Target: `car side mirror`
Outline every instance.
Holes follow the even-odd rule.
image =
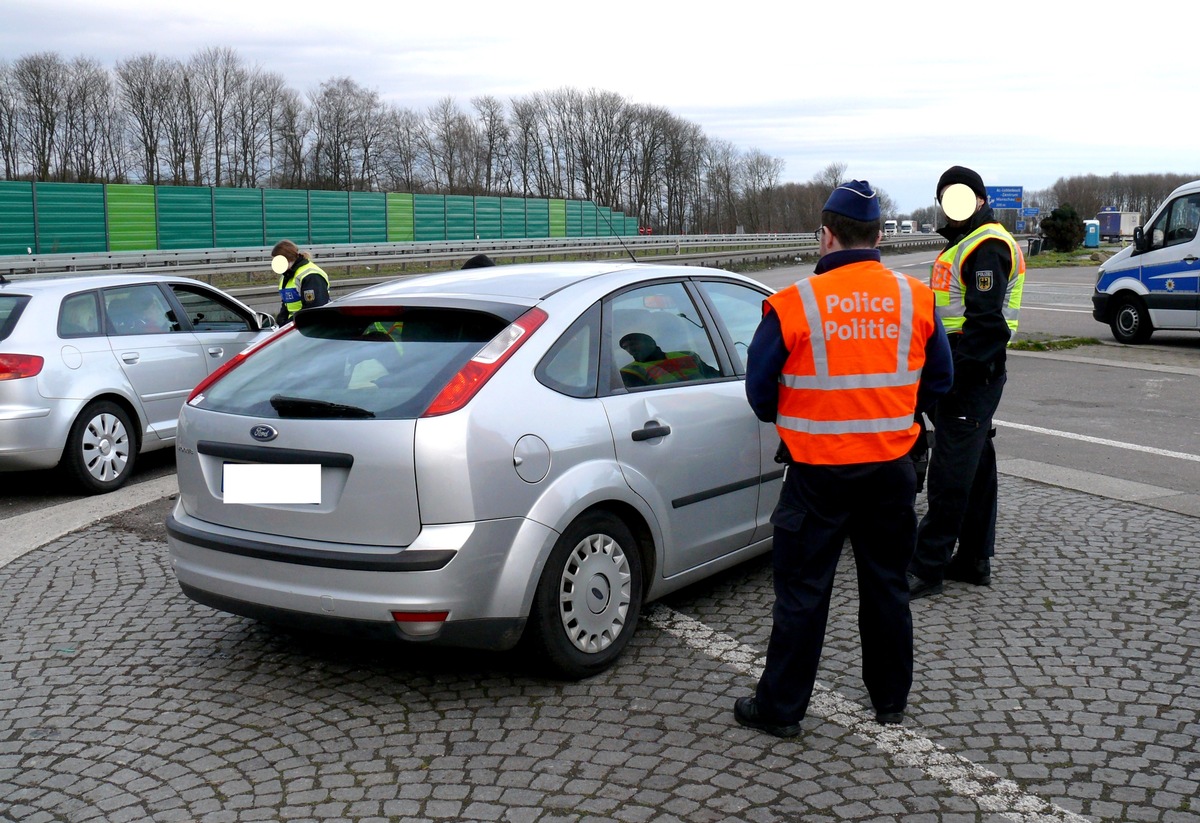
[[[1133,242],[1135,250],[1140,253],[1146,251],[1146,241],[1143,229],[1140,227],[1135,227],[1133,235]]]
[[[278,324],[274,316],[262,311],[255,312],[259,330],[277,330]]]

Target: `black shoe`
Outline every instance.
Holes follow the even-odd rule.
[[[972,584],[978,586],[991,586],[990,558],[972,561],[965,561],[956,555],[947,566],[945,573],[945,579]]]
[[[944,588],[943,581],[938,581],[934,582],[925,580],[910,572],[906,576],[908,584],[910,596],[910,600],[914,600],[933,595],[942,593]]]
[[[761,717],[755,697],[742,697],[735,701],[734,712],[735,718],[739,724],[751,728],[782,738],[788,738],[796,736],[800,731],[800,723],[785,724],[772,722]]]
[[[896,725],[901,724],[905,716],[904,712],[902,711],[888,711],[890,712],[877,711],[875,718],[876,722],[882,725]]]

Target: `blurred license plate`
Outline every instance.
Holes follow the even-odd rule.
[[[321,504],[321,464],[250,464],[224,463],[223,468],[223,498],[225,503],[255,505],[278,504]]]

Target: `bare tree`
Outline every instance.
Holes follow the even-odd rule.
[[[66,64],[56,52],[43,52],[20,57],[14,64],[13,73],[20,100],[22,114],[18,121],[20,140],[28,153],[34,178],[38,180],[50,180],[61,175],[61,167],[55,167],[55,159],[63,121],[68,71]]]
[[[384,126],[382,138],[380,168],[382,176],[381,182],[389,191],[420,192],[427,190],[429,184],[421,147],[421,133],[423,125],[420,115],[410,109],[389,106],[383,116]]]
[[[114,90],[110,76],[97,60],[77,56],[68,66],[68,83],[63,124],[62,161],[63,174],[81,182],[102,182],[101,168],[105,144],[112,138],[105,132],[118,124],[110,115],[114,107]]]
[[[430,107],[426,115],[424,132],[422,136],[422,146],[427,158],[434,188],[454,195],[466,192],[466,174],[472,136],[471,122],[457,107],[453,98],[446,97]]]
[[[473,98],[471,102],[477,116],[477,132],[480,155],[478,165],[481,171],[479,183],[480,194],[511,193],[511,172],[509,138],[509,125],[505,118],[504,105],[498,98],[487,95]]]
[[[196,87],[197,99],[203,103],[205,113],[211,126],[209,147],[212,160],[212,185],[220,185],[228,171],[225,167],[231,141],[230,114],[238,89],[244,87],[244,77],[246,70],[235,50],[229,47],[212,46],[202,50],[192,57],[189,66],[189,84]]]
[[[121,103],[130,117],[132,127],[141,151],[143,178],[146,182],[154,184],[161,182],[160,151],[168,140],[164,125],[173,104],[172,95],[176,63],[159,57],[152,53],[147,53],[116,63],[117,89]]]
[[[813,183],[826,189],[830,192],[846,181],[847,164],[843,162],[835,162],[829,164],[812,178]]]
[[[4,179],[15,179],[21,172],[21,153],[19,143],[20,98],[11,66],[7,61],[0,61],[0,155],[3,159]]]
[[[272,114],[272,163],[274,170],[271,182],[284,188],[300,188],[307,185],[306,170],[310,130],[309,114],[298,93],[289,88],[282,89]]]
[[[271,177],[270,150],[273,132],[272,118],[286,83],[281,76],[256,67],[243,73],[239,76],[230,110],[231,155],[229,163],[233,185],[243,187],[257,187],[262,179]]]

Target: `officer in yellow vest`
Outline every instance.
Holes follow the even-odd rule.
[[[733,712],[737,723],[783,738],[798,734],[812,694],[822,650],[835,573],[845,537],[849,537],[857,566],[863,680],[879,723],[901,723],[912,683],[913,639],[906,571],[914,547],[916,474],[909,452],[919,431],[913,415],[951,387],[951,360],[947,340],[935,313],[933,292],[920,280],[886,269],[876,247],[882,235],[878,195],[867,182],[854,180],[837,187],[825,203],[819,237],[821,256],[813,275],[769,297],[747,354],[746,396],[758,419],[775,424],[789,458],[778,503],[772,515],[775,604],[765,667],[754,695],[736,699]]]
[[[992,422],[1006,382],[1006,347],[1017,326],[1026,266],[1018,243],[994,216],[981,175],[971,169],[955,165],[942,174],[935,193],[948,222],[939,232],[949,241],[934,265],[931,277],[938,313],[948,335],[954,359],[954,380],[951,392],[938,401],[931,415],[935,428],[927,476],[928,510],[918,526],[917,547],[907,575],[912,599],[942,593],[945,579],[983,586],[991,585],[997,510],[998,486]]]
[[[622,336],[619,344],[634,360],[620,369],[625,387],[632,388],[667,383],[695,380],[721,376],[719,370],[705,363],[696,352],[688,351],[664,352],[650,335],[638,332],[633,332]]]
[[[281,325],[288,322],[300,309],[324,305],[330,301],[329,287],[330,283],[328,275],[291,241],[286,239],[278,242],[272,250],[272,268],[280,277],[279,287],[281,300],[281,308],[276,318]]]

